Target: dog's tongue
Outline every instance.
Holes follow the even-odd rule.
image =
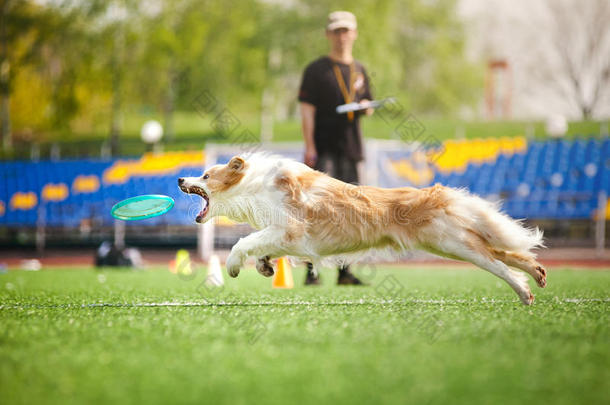
[[[208,209],[208,204],[209,206],[208,200],[204,198],[203,201],[203,207],[201,211],[199,213],[196,218],[196,222],[198,223],[202,221],[206,214]]]

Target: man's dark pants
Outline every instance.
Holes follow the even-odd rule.
[[[347,183],[355,184],[359,184],[358,167],[358,162],[348,159],[342,155],[322,154],[318,156],[314,169],[326,173],[332,177]],[[338,284],[346,284],[357,285],[362,284],[350,271],[347,265],[339,267]],[[319,284],[319,279],[313,272],[313,265],[307,262],[307,267],[306,284]]]

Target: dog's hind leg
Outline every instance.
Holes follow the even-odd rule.
[[[505,263],[491,256],[487,251],[474,248],[466,243],[444,241],[442,245],[429,250],[434,253],[472,263],[481,268],[486,270],[507,282],[520,298],[523,304],[530,305],[534,302],[534,298],[527,283],[527,278],[522,274],[508,268]]]
[[[538,286],[542,288],[546,287],[546,271],[542,265],[535,260],[530,254],[522,254],[514,252],[495,249],[490,250],[494,257],[508,265],[523,270],[532,276],[537,283]]]
[[[521,273],[516,272],[510,269],[502,262],[496,259],[489,259],[482,256],[467,261],[469,261],[501,278],[507,282],[519,296],[523,304],[530,305],[534,302],[534,297],[527,283],[527,278]]]

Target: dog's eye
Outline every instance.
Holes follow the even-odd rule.
[[[209,174],[205,174],[203,177],[204,180],[209,178]]]

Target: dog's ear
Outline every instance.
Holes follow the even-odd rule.
[[[238,172],[244,169],[245,167],[245,161],[242,157],[235,156],[229,161],[228,166],[231,170]]]

